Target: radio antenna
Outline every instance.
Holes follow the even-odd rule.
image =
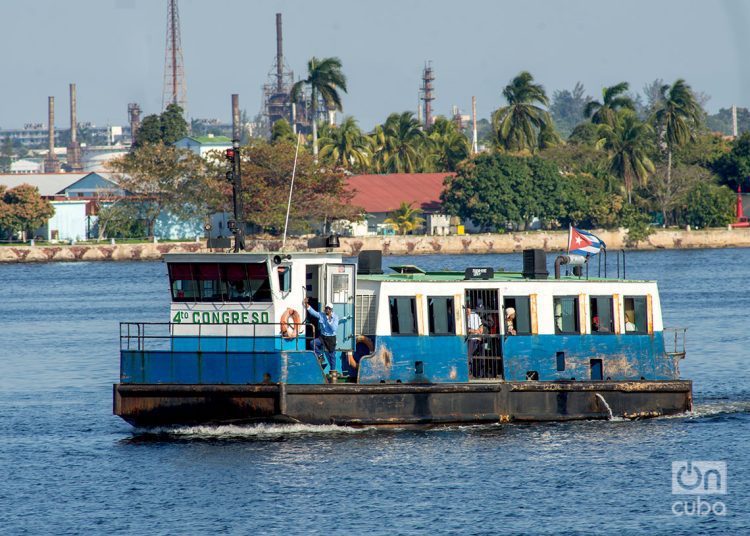
[[[297,142],[294,161],[289,194],[286,216],[285,221],[283,237],[282,244],[282,252],[284,249],[286,240],[288,224],[289,219],[292,196],[297,164],[298,155],[301,138],[301,134],[298,134],[297,138]]]

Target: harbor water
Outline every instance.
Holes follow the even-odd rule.
[[[682,377],[694,380],[694,413],[634,422],[624,420],[380,430],[299,425],[217,426],[136,429],[112,415],[112,386],[119,378],[119,321],[169,321],[169,296],[165,265],[159,262],[63,263],[0,265],[0,530],[5,534],[363,534],[565,534],[569,533],[668,534],[750,534],[750,290],[750,249],[637,252],[627,253],[627,278],[659,280],[665,327],[687,327],[687,357],[681,364]],[[428,269],[480,266],[520,270],[521,254],[514,255],[386,257],[383,264],[415,264]],[[673,468],[685,468],[694,480],[711,468],[722,475],[725,493],[672,493],[689,489],[673,482]]]

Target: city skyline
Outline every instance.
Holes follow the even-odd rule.
[[[655,4],[639,0],[620,6],[582,1],[556,2],[539,0],[518,5],[507,2],[475,1],[458,11],[452,3],[417,0],[408,3],[382,2],[376,11],[367,6],[341,1],[326,2],[324,8],[299,1],[277,1],[259,5],[230,0],[217,8],[192,0],[179,2],[187,88],[188,117],[230,119],[230,94],[239,93],[241,107],[252,117],[262,109],[262,88],[273,65],[275,50],[274,13],[283,13],[285,62],[300,78],[310,57],[340,56],[350,91],[343,96],[344,115],[353,115],[367,131],[390,113],[416,109],[421,72],[426,60],[431,60],[436,76],[435,114],[446,116],[455,105],[468,114],[472,95],[476,95],[478,116],[484,119],[504,102],[500,91],[520,70],[529,70],[551,96],[554,90],[570,89],[581,80],[588,94],[598,99],[602,87],[627,80],[635,92],[658,77],[669,83],[684,77],[695,90],[712,96],[706,107],[711,113],[735,104],[748,107],[749,74],[741,69],[741,59],[750,47],[741,37],[750,17],[750,8],[738,1],[665,1]],[[20,128],[26,123],[46,123],[47,96],[55,96],[58,103],[57,126],[62,129],[68,123],[67,84],[77,83],[79,121],[97,124],[127,124],[127,103],[138,102],[145,115],[161,112],[167,9],[167,1],[123,0],[81,0],[70,4],[43,0],[30,4],[6,4],[0,8],[4,20],[13,21],[5,35],[8,43],[16,43],[0,62],[7,81],[0,90],[0,128]]]

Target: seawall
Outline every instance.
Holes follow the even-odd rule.
[[[540,248],[552,252],[567,249],[567,231],[534,231],[516,233],[431,236],[342,237],[340,251],[346,255],[356,255],[360,250],[381,249],[385,255],[452,254],[472,254],[517,252],[529,248]],[[43,262],[157,260],[167,253],[188,252],[206,252],[205,242],[171,242],[167,243],[125,244],[91,244],[35,246],[22,245],[0,247],[0,263]],[[750,228],[737,229],[685,230],[657,230],[647,238],[634,245],[627,243],[625,230],[594,230],[595,234],[605,242],[609,250],[622,249],[654,250],[659,249],[690,249],[750,247]],[[278,250],[281,246],[281,240],[250,240],[246,241],[248,251],[261,252]],[[302,239],[287,240],[287,250],[308,251],[307,241]]]

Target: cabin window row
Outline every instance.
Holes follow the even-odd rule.
[[[272,293],[267,264],[263,263],[172,263],[168,265],[172,298],[176,302],[272,302]],[[282,290],[290,285],[290,267],[284,266],[283,271],[279,270],[279,283]]]
[[[483,335],[532,335],[531,303],[529,296],[506,296],[503,300],[503,312],[497,308],[497,300],[485,300],[467,295],[466,326],[475,328],[480,325]],[[453,297],[437,296],[427,296],[427,319],[429,335],[456,335],[455,301]],[[395,335],[415,335],[419,334],[416,296],[391,296],[389,300],[389,308],[391,333]],[[554,330],[556,334],[581,334],[581,318],[579,296],[554,296],[553,300]],[[616,319],[613,296],[589,296],[589,322],[590,334],[603,335],[616,333],[615,325]],[[624,334],[648,334],[648,308],[646,296],[627,296],[623,298]],[[501,319],[504,319],[504,326],[501,332]]]
[[[589,326],[591,334],[609,334],[616,333],[615,325],[616,319],[614,307],[614,301],[612,296],[590,296],[589,301]],[[577,334],[581,333],[579,322],[579,296],[558,296],[553,298],[554,325],[556,334]],[[643,334],[648,333],[648,308],[646,296],[626,296],[623,300],[623,306],[625,323],[624,328],[625,334]]]

